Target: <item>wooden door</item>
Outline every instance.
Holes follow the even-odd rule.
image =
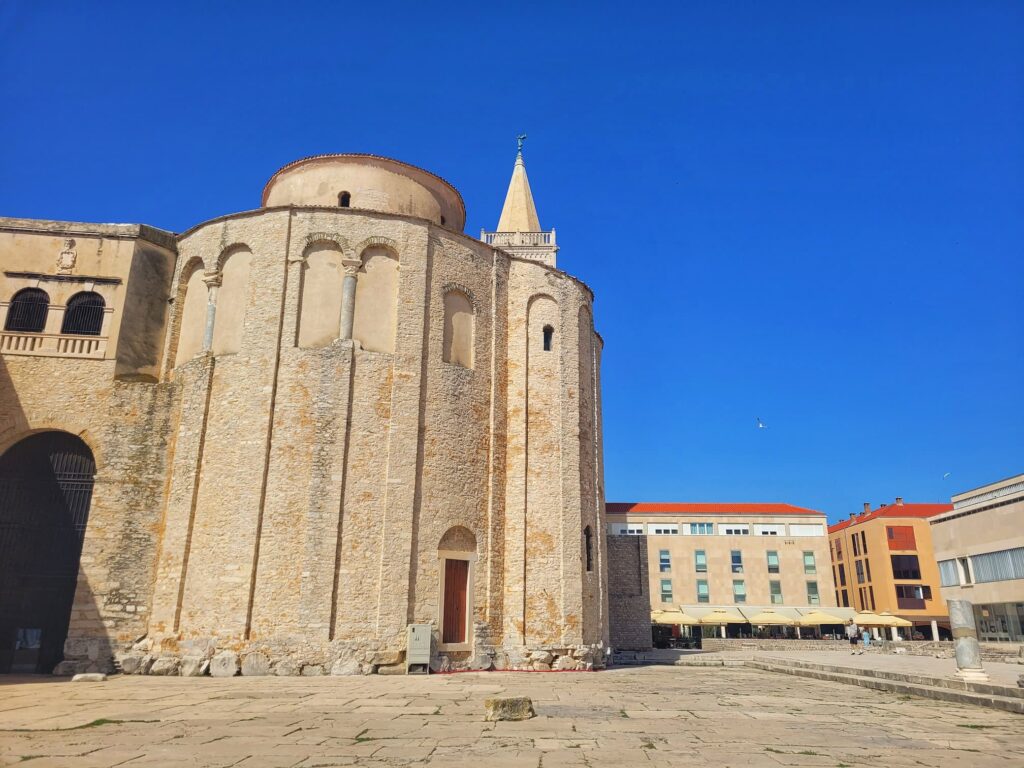
[[[467,598],[469,563],[467,560],[446,559],[445,567],[442,644],[457,644],[467,642],[466,636],[467,624]]]

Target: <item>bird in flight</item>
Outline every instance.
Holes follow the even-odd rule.
[[[758,429],[766,429],[769,427],[758,417],[754,417],[756,418],[757,426]]]
[[[950,472],[945,472],[943,475],[943,479],[944,479],[948,478],[951,474]]]

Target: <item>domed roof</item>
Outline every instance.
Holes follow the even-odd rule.
[[[292,162],[278,170],[265,185],[261,203],[263,207],[295,205],[304,206],[347,207],[424,218],[451,229],[462,231],[465,224],[465,207],[461,195],[453,186],[438,176],[420,168],[394,159],[368,154],[318,154]]]

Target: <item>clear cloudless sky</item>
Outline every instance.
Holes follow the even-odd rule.
[[[219,215],[258,207],[263,183],[280,165],[326,151],[390,155],[434,171],[456,185],[468,203],[468,234],[495,227],[514,158],[516,132],[528,132],[525,155],[542,225],[558,230],[559,266],[594,288],[596,324],[606,343],[602,373],[607,496],[608,500],[781,501],[822,509],[834,520],[870,502],[933,501],[1024,470],[1024,5],[1014,0],[887,2],[460,3],[248,2],[51,2],[2,0],[0,9],[0,215],[103,222],[142,222],[178,232]]]

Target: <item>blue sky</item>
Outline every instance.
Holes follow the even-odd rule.
[[[76,220],[144,222],[178,232],[217,215],[257,207],[263,182],[283,163],[318,152],[359,151],[393,156],[437,172],[461,190],[468,207],[467,233],[495,226],[514,157],[516,132],[527,131],[526,159],[543,226],[558,229],[559,265],[595,289],[595,321],[606,343],[603,371],[607,496],[609,500],[786,501],[844,516],[865,501],[932,501],[1024,470],[1024,6],[1018,2],[690,2],[626,7],[619,3],[219,3],[70,3],[5,0],[0,8],[0,215]]]

